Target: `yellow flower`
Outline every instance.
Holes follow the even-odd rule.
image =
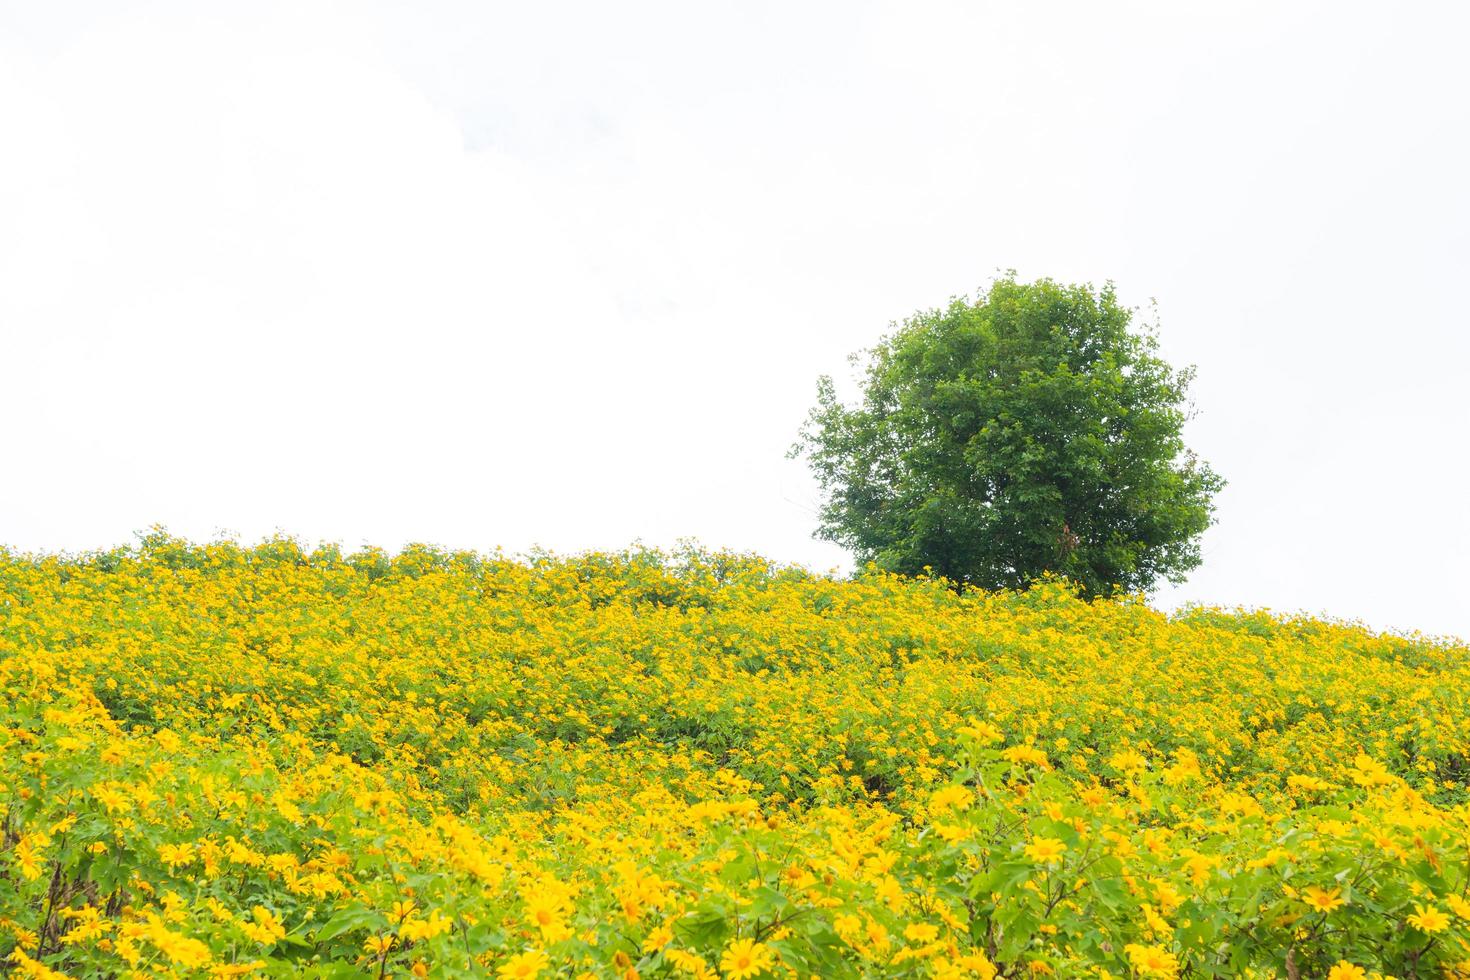
[[[72,922],[72,926],[59,940],[65,945],[74,945],[91,941],[111,930],[114,924],[111,920],[103,919],[101,910],[93,906],[85,906],[79,909],[62,909],[59,914],[62,919]]]
[[[1112,767],[1126,773],[1134,774],[1144,771],[1148,765],[1147,758],[1135,750],[1124,750],[1116,753],[1108,760]]]
[[[171,870],[178,866],[189,864],[194,860],[194,849],[192,844],[187,843],[179,844],[164,844],[158,847],[159,857]]]
[[[880,951],[888,949],[890,943],[890,938],[887,929],[879,922],[870,917],[865,920],[864,933],[867,942]]]
[[[1331,784],[1326,781],[1316,777],[1301,775],[1290,775],[1287,781],[1289,787],[1307,792],[1321,792],[1331,789]]]
[[[565,921],[566,901],[560,893],[544,893],[530,897],[526,903],[526,922],[538,929],[544,942],[557,942],[570,936],[572,931]]]
[[[886,904],[890,910],[897,914],[905,907],[906,899],[901,885],[894,876],[888,875],[874,885],[874,896]]]
[[[1446,929],[1450,922],[1450,917],[1432,905],[1427,906],[1415,904],[1416,912],[1407,917],[1408,924],[1425,933],[1436,933]]]
[[[545,953],[539,950],[531,950],[513,956],[496,971],[499,976],[509,978],[513,980],[529,980],[538,976],[550,963],[549,959]]]
[[[32,834],[24,836],[14,849],[15,859],[19,865],[22,876],[28,881],[33,881],[40,877],[44,864],[40,850],[50,842],[44,835]]]
[[[1324,913],[1329,913],[1347,903],[1339,897],[1340,893],[1339,889],[1327,891],[1317,886],[1310,886],[1303,890],[1302,899],[1305,903],[1315,909]]]
[[[1037,836],[1024,849],[1025,856],[1038,864],[1049,864],[1058,863],[1067,848],[1065,843],[1058,839]]]
[[[973,801],[973,792],[965,786],[951,785],[936,791],[929,798],[929,808],[932,814],[941,815],[953,810],[964,810],[969,808]]]
[[[1030,764],[1044,768],[1048,768],[1048,760],[1045,752],[1030,745],[1018,745],[1002,750],[1001,754],[1004,759],[1016,764]]]
[[[740,980],[756,976],[768,968],[772,963],[772,955],[767,946],[749,939],[737,939],[727,945],[721,958],[721,969],[729,980]]]
[[[131,804],[126,794],[114,786],[104,785],[98,785],[91,790],[92,795],[101,803],[109,813],[119,812],[129,809]]]
[[[985,721],[973,721],[957,729],[958,733],[984,743],[991,743],[1001,741],[1004,737],[1002,732],[993,725]]]
[[[947,843],[957,843],[968,839],[974,836],[974,828],[963,824],[936,824],[933,829],[938,836]]]
[[[681,980],[785,976],[787,948],[825,973],[994,978],[946,881],[1017,863],[1022,879],[972,896],[979,906],[1050,904],[1009,974],[1071,977],[1084,939],[1069,922],[1109,937],[1132,980],[1171,978],[1199,921],[1229,916],[1243,934],[1310,935],[1328,915],[1338,956],[1373,948],[1379,928],[1351,905],[1407,892],[1406,924],[1445,976],[1470,973],[1455,930],[1470,923],[1470,901],[1420,883],[1421,861],[1452,877],[1466,827],[1450,775],[1456,735],[1470,729],[1470,707],[1441,695],[1446,686],[1470,687],[1470,662],[1463,647],[1266,613],[1198,610],[1167,616],[1131,600],[1082,601],[1057,582],[1022,593],[951,590],[874,570],[840,582],[742,556],[626,554],[519,560],[408,549],[401,555],[304,551],[290,543],[153,544],[100,558],[28,558],[0,548],[0,796],[17,801],[0,855],[0,957],[24,951],[0,970],[45,977],[43,959],[90,973],[229,977],[269,971],[258,959],[296,927],[326,935],[334,922],[356,926],[325,942],[367,974],[430,975],[464,955],[458,929],[508,943],[467,968],[504,976],[634,977],[643,962]],[[108,892],[68,889],[41,944],[48,880],[56,868],[96,871]],[[699,924],[711,903],[739,911],[743,940],[713,942]],[[1367,848],[1384,857],[1359,893],[1329,877]],[[1279,973],[1279,945],[1239,947],[1241,976]],[[1274,882],[1286,905],[1240,906],[1244,877]],[[1324,960],[1334,980],[1367,980],[1370,966]],[[1056,871],[1097,856],[1094,883]],[[773,921],[763,896],[807,911]],[[1096,904],[1098,886],[1127,897],[1118,907]],[[1412,761],[1393,747],[1410,741],[1422,749]]]
[[[653,953],[667,945],[673,938],[673,930],[666,923],[651,930],[642,945],[642,950],[647,953]]]
[[[412,918],[400,926],[399,933],[402,938],[411,942],[417,942],[432,938],[448,931],[452,928],[452,920],[443,916],[439,909],[434,909],[427,918]]]
[[[912,942],[926,944],[934,941],[938,934],[938,927],[928,923],[916,923],[908,926],[904,931],[905,937]]]
[[[956,962],[958,966],[976,975],[982,980],[994,980],[998,972],[996,967],[983,952],[978,951],[959,957]]]
[[[380,957],[391,949],[395,941],[395,937],[391,935],[374,935],[367,938],[363,945],[364,950],[373,957]]]
[[[67,974],[51,969],[40,962],[31,958],[21,948],[16,948],[10,954],[8,958],[11,963],[15,965],[15,975],[30,978],[34,980],[70,980]]]
[[[1152,945],[1129,944],[1124,947],[1130,963],[1141,977],[1171,980],[1178,975],[1179,966],[1177,958],[1174,954],[1158,946]]]
[[[199,968],[211,961],[210,949],[201,941],[178,934],[158,926],[149,932],[149,940],[173,962],[188,968]]]
[[[281,920],[274,911],[262,906],[256,906],[251,913],[252,920],[242,921],[239,926],[245,934],[254,941],[263,945],[268,945],[285,937],[286,931]]]
[[[714,973],[703,959],[697,955],[681,949],[669,949],[664,952],[665,959],[678,970],[683,973],[690,974],[702,980],[707,977],[713,977]]]

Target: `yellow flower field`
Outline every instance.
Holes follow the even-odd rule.
[[[0,554],[0,830],[0,959],[16,976],[993,977],[1470,977],[1470,656],[1459,646],[1304,619],[1205,609],[1168,617],[1134,601],[1083,603],[1055,584],[1022,594],[956,595],[939,583],[872,574],[841,582],[730,554],[636,552],[522,561],[411,548],[399,555],[302,548],[292,542],[193,545],[156,533],[134,548],[77,559]]]

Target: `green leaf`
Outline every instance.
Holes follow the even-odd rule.
[[[379,911],[359,906],[355,906],[338,911],[313,933],[313,940],[318,943],[326,942],[343,934],[361,929],[376,932],[387,927],[388,923],[386,917]]]

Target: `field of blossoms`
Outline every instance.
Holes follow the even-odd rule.
[[[635,552],[522,561],[411,548],[396,557],[290,543],[192,545],[157,532],[134,548],[73,559],[0,554],[0,960],[15,976],[990,977],[1470,977],[1470,657],[1464,647],[1304,619],[1204,609],[1166,617],[1135,601],[1083,603],[1055,584],[1021,594],[957,595],[940,584],[872,574],[843,582],[729,554]]]

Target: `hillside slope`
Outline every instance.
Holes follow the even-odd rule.
[[[7,807],[0,871],[0,957],[35,975],[172,974],[734,976],[1310,976],[1470,974],[1470,809],[1470,659],[1465,648],[1304,619],[1200,609],[1170,619],[1136,602],[1082,603],[1054,585],[1019,594],[957,596],[939,584],[875,575],[844,583],[733,555],[632,553],[522,562],[412,548],[402,554],[307,552],[292,543],[194,545],[155,534],[137,549],[73,559],[0,555],[0,795]]]

